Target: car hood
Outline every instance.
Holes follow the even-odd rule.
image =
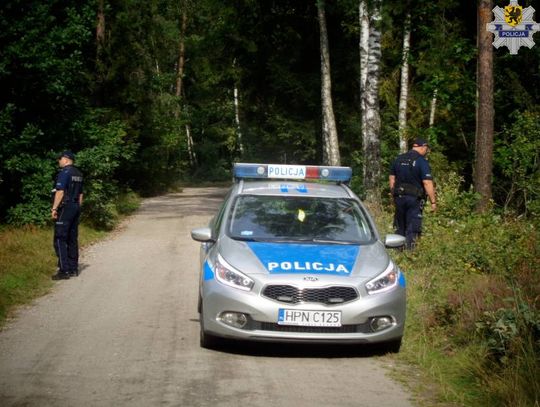
[[[217,242],[216,249],[231,266],[246,274],[322,274],[346,277],[370,277],[378,275],[388,266],[389,257],[383,244],[379,241],[366,245],[351,245],[300,243],[251,242],[239,241],[224,236]]]

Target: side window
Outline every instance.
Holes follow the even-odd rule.
[[[217,235],[221,227],[221,226],[226,208],[229,201],[230,195],[231,197],[232,190],[230,190],[225,197],[218,212],[215,216],[210,223],[210,226],[212,230],[212,233],[213,237],[217,237]]]

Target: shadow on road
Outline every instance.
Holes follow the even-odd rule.
[[[291,358],[348,358],[355,357],[360,358],[382,356],[388,353],[383,345],[355,344],[311,344],[289,343],[272,343],[249,341],[235,341],[223,339],[213,351],[247,356],[264,357]]]
[[[210,351],[248,356],[263,357],[292,358],[341,358],[360,357],[358,358],[381,356],[388,354],[388,351],[384,344],[328,344],[282,343],[263,342],[240,340],[231,340],[223,338],[218,338],[218,344]],[[199,324],[199,319],[192,318],[190,322]]]

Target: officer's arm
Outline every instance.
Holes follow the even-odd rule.
[[[82,205],[83,201],[83,196],[82,192],[79,196],[79,204]]]
[[[395,175],[390,175],[389,178],[389,186],[391,191],[393,191],[395,184]]]
[[[427,195],[431,203],[431,206],[433,210],[435,209],[436,205],[436,200],[435,189],[434,185],[433,180],[423,180],[423,185]]]
[[[56,214],[59,206],[63,199],[64,195],[64,190],[56,190],[55,194],[51,211],[54,219]]]

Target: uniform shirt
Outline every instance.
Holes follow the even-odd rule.
[[[391,167],[390,174],[396,176],[396,185],[403,184],[411,184],[423,191],[423,180],[433,180],[430,167],[428,161],[420,154],[416,150],[411,150],[406,153],[399,155],[393,163]]]
[[[55,186],[56,190],[64,190],[64,195],[63,202],[79,202],[79,197],[83,192],[83,179],[82,174],[75,166],[69,165],[63,168],[60,172],[57,177]]]

